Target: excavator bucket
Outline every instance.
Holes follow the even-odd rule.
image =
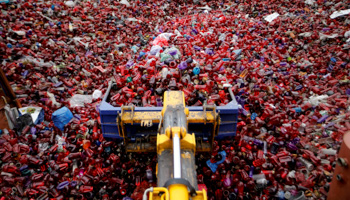
[[[157,134],[160,130],[162,119],[163,121],[161,112],[164,107],[140,107],[130,106],[114,107],[107,102],[111,89],[115,87],[115,83],[111,83],[101,104],[99,109],[102,129],[105,138],[123,139],[126,145],[126,150],[129,152],[155,152],[156,150]],[[206,105],[200,106],[188,106],[186,107],[189,111],[187,118],[188,128],[188,133],[194,133],[196,141],[196,152],[205,152],[210,151],[214,138],[219,140],[225,138],[235,136],[238,114],[238,105],[234,96],[230,88],[226,88],[229,90],[231,97],[231,101],[225,106]]]

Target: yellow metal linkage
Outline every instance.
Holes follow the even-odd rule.
[[[149,200],[188,200],[190,195],[189,195],[188,191],[185,195],[184,191],[187,191],[187,187],[185,186],[186,188],[180,186],[178,188],[177,185],[173,185],[177,188],[170,186],[169,189],[162,187],[157,187],[153,188],[153,192],[150,192],[149,195]],[[192,200],[207,200],[207,194],[205,189],[202,189],[202,191],[196,191],[197,195],[198,196],[192,197]],[[160,193],[165,193],[163,194],[159,196]],[[178,190],[182,189],[181,190],[181,191]],[[171,195],[173,194],[174,196]]]

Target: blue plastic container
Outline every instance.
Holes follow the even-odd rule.
[[[102,129],[102,132],[105,138],[122,139],[122,138],[119,134],[116,120],[119,113],[121,113],[121,107],[115,107],[105,101],[108,99],[111,89],[115,83],[110,83],[105,95],[99,107],[100,116]],[[224,106],[216,106],[216,112],[219,113],[221,121],[218,134],[215,139],[222,139],[226,137],[236,136],[236,129],[238,117],[238,105],[234,96],[231,95],[232,101]],[[127,133],[128,137],[133,140],[139,137],[143,137],[148,134],[156,134],[158,128],[158,124],[154,124],[148,128],[143,127],[141,132],[139,128],[140,124],[135,124],[132,126],[126,126]],[[202,137],[203,140],[206,141],[210,135],[212,131],[212,124],[203,125],[205,124],[189,124],[189,133],[195,133],[196,137]],[[150,112],[160,112],[163,107],[135,107],[134,113],[135,112],[145,111]],[[194,106],[190,106],[188,111],[202,111],[204,107]]]

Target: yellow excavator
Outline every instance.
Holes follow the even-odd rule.
[[[123,106],[117,118],[118,131],[120,136],[123,137],[128,152],[145,152],[156,151],[158,156],[157,173],[157,187],[152,187],[145,190],[143,197],[144,200],[190,200],[207,200],[207,194],[205,189],[198,190],[195,160],[195,152],[209,152],[215,137],[218,133],[221,121],[220,114],[216,111],[222,111],[224,116],[226,105],[219,109],[214,105],[205,105],[196,109],[192,107],[187,108],[185,104],[185,97],[183,91],[166,91],[164,94],[162,111],[158,112],[153,110],[149,111],[141,110],[136,111],[135,107],[131,106]],[[130,127],[146,134],[156,131],[156,135],[153,139],[148,137],[147,142],[138,142],[137,139],[132,139],[130,135]],[[225,131],[225,124],[235,130],[236,121],[232,119],[231,123],[221,123]],[[209,137],[201,135],[201,132],[210,132]],[[153,128],[156,123],[157,131]],[[194,133],[189,132],[190,129],[194,130]],[[229,134],[235,134],[232,130]],[[139,125],[139,129],[134,127]]]
[[[188,132],[188,123],[202,123],[204,122],[212,124],[214,128],[213,132],[217,131],[219,121],[218,114],[212,111],[197,111],[189,112],[189,109],[185,107],[185,100],[183,92],[179,91],[168,91],[164,93],[164,104],[161,112],[134,112],[133,107],[130,108],[131,112],[126,112],[127,107],[122,107],[122,111],[117,119],[119,132],[125,140],[126,144],[127,152],[133,152],[150,150],[154,146],[150,143],[141,144],[128,142],[125,128],[127,124],[139,124],[143,127],[150,127],[154,124],[158,124],[158,129],[156,139],[156,149],[158,156],[157,175],[158,187],[153,187],[146,189],[143,198],[145,200],[181,200],[185,200],[189,199],[198,200],[207,200],[207,195],[205,190],[198,191],[196,170],[195,165],[196,140],[195,135]],[[205,151],[210,151],[210,144],[208,143],[200,150]]]
[[[157,181],[157,187],[152,187],[145,190],[143,197],[144,200],[207,200],[207,194],[205,189],[198,189],[195,159],[195,154],[199,152],[210,152],[212,148],[214,140],[218,140],[235,136],[238,117],[238,108],[239,106],[229,85],[224,85],[225,90],[229,92],[229,98],[225,99],[226,103],[224,106],[208,105],[205,100],[202,106],[186,106],[185,99],[188,98],[183,91],[164,91],[162,105],[157,103],[157,107],[142,107],[128,106],[116,107],[108,103],[110,98],[110,91],[118,89],[116,82],[111,81],[99,108],[102,131],[105,138],[116,139],[122,139],[127,152],[157,152],[157,165],[156,169]]]

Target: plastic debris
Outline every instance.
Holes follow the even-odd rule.
[[[215,162],[214,163],[209,160],[207,162],[208,167],[210,168],[212,172],[216,172],[218,165],[219,165],[225,161],[226,157],[226,152],[224,151],[220,151],[222,152],[218,152],[218,156],[222,157],[220,158],[222,159],[218,160]]]
[[[346,10],[336,11],[330,15],[331,20],[332,19],[336,19],[335,18],[350,14],[350,9],[348,9]]]
[[[279,16],[280,15],[276,12],[273,12],[275,13],[265,16],[264,18],[266,21],[271,22]]]
[[[75,94],[72,98],[71,97],[69,102],[71,107],[75,107],[80,106],[80,107],[84,106],[85,103],[91,103],[93,98],[93,95],[84,95],[76,94],[76,96]],[[97,96],[99,95],[95,93],[95,96]]]
[[[44,121],[44,115],[45,117],[44,110],[40,107],[36,107],[31,106],[27,107],[23,107],[18,109],[21,116],[27,113],[30,114],[34,123],[34,124],[38,124]]]
[[[61,130],[64,130],[64,126],[68,123],[69,123],[73,116],[72,112],[66,107],[63,107],[55,111],[52,115],[52,121],[54,122],[55,126]]]

